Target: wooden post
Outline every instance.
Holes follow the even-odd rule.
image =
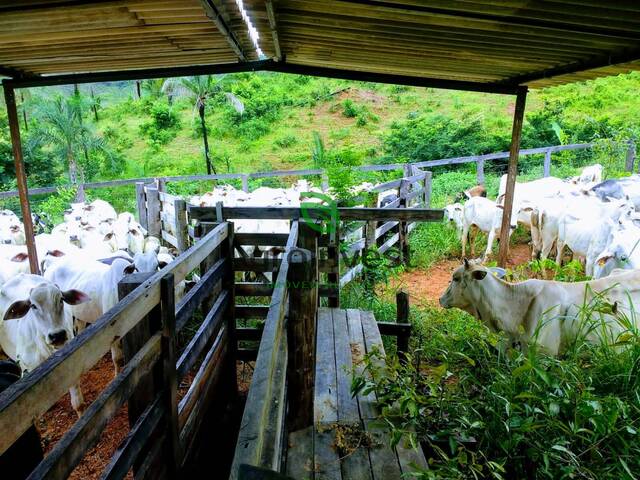
[[[626,158],[626,171],[633,172],[636,155],[636,149],[634,140],[630,139],[628,142],[628,148]]]
[[[165,192],[166,190],[166,180],[167,179],[159,177],[161,178],[155,178],[154,181],[155,185],[159,192]]]
[[[409,323],[409,294],[405,291],[402,290],[397,292],[396,297],[397,312],[396,319],[396,323],[401,324],[405,324]],[[409,347],[409,336],[405,334],[399,334],[397,338],[397,352],[400,359],[404,359]]]
[[[315,294],[315,301],[316,305],[319,305],[318,285],[319,285],[319,268],[318,264],[319,260],[318,247],[318,231],[311,227],[304,219],[299,219],[299,226],[298,247],[308,250],[312,253],[312,271],[314,272],[314,276],[312,280],[315,284],[314,290]],[[334,273],[338,280],[339,268],[337,261],[329,273]]]
[[[124,357],[124,364],[128,363],[150,338],[152,334],[160,329],[160,307],[155,307],[149,314],[138,322],[122,339],[122,350]],[[128,415],[130,428],[132,427],[147,407],[153,401],[158,388],[152,375],[148,375],[141,380],[128,401]],[[152,276],[152,272],[138,273],[125,276],[118,284],[118,299],[121,300]],[[142,454],[139,459],[133,466],[134,478],[140,478],[136,473],[145,458]]]
[[[315,332],[316,308],[317,302],[314,284],[315,273],[313,267],[316,259],[310,250],[295,248],[289,254],[289,303],[288,326],[288,373],[287,377],[289,406],[288,413],[288,429],[293,432],[307,427],[313,424],[314,410],[313,406],[315,375]]]
[[[401,220],[398,224],[399,240],[398,244],[399,250],[399,262],[401,263],[408,264],[409,260],[408,235],[408,223]],[[399,208],[408,208],[407,196],[410,185],[407,180],[403,179],[398,190]]]
[[[339,283],[340,279],[339,275],[340,269],[340,253],[339,249],[340,241],[340,223],[338,218],[335,224],[335,234],[334,239],[331,240],[327,248],[328,254],[327,253],[328,259],[333,260],[335,267],[334,271],[327,274],[327,278],[328,284],[332,287],[337,287],[337,294],[328,296],[328,306],[332,308],[339,308],[340,304],[340,294]]]
[[[85,184],[82,183],[78,184],[76,194],[75,201],[79,203],[80,202],[85,202],[85,194],[84,185]]]
[[[225,271],[223,283],[229,294],[229,298],[227,312],[227,327],[228,335],[227,337],[229,344],[227,356],[229,363],[229,380],[232,397],[235,400],[238,390],[236,364],[238,353],[238,344],[236,328],[235,307],[235,275],[233,266],[234,260],[234,224],[228,221],[228,233],[226,242],[222,247],[222,256],[227,259],[227,270]]]
[[[182,462],[182,456],[179,437],[178,420],[177,380],[176,365],[176,352],[175,339],[176,329],[175,308],[174,277],[173,273],[169,273],[160,280],[160,303],[162,334],[161,345],[162,364],[161,383],[162,388],[161,395],[167,417],[166,450],[165,462],[168,478],[173,479],[178,479],[178,470]]]
[[[504,268],[506,264],[508,254],[511,218],[514,196],[521,136],[526,102],[527,91],[527,87],[519,87],[516,99],[509,160],[505,198],[500,235],[500,241],[498,265]]]
[[[249,192],[248,177],[246,174],[241,177],[242,184],[242,188],[243,192]]]
[[[424,182],[424,208],[430,208],[431,204],[432,184],[432,172],[427,170]]]
[[[219,222],[225,221],[223,219],[223,202],[219,201],[217,201],[215,206],[216,216],[216,221]]]
[[[149,235],[160,237],[161,235],[160,205],[158,190],[156,187],[145,187],[146,196],[147,216],[148,227],[147,228]]]
[[[329,185],[329,181],[328,177],[326,173],[323,173],[321,176],[321,188],[323,192],[324,192],[328,191],[330,187]]]
[[[143,228],[148,230],[148,224],[147,217],[148,219],[146,204],[146,197],[144,183],[142,182],[136,182],[136,200],[138,215],[139,222]]]
[[[552,148],[549,148],[545,153],[545,155],[543,167],[543,176],[545,177],[549,177],[551,173],[550,174],[551,166],[551,160]]]
[[[175,234],[177,241],[177,250],[181,253],[189,248],[188,224],[186,214],[186,201],[182,199],[175,199],[173,203],[175,218]]]
[[[15,99],[15,92],[13,88],[4,84],[4,92],[13,151],[15,169],[21,209],[31,273],[36,274],[40,273],[35,242],[35,237],[31,212],[28,196],[28,190],[22,152],[17,109]]]
[[[485,181],[485,175],[484,170],[485,160],[482,158],[478,158],[477,163],[476,161],[477,173],[476,171],[477,179],[477,184],[479,185],[483,185]]]

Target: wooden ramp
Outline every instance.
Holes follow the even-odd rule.
[[[412,449],[403,441],[394,449],[389,447],[390,431],[378,421],[374,394],[352,398],[350,391],[353,371],[362,372],[361,361],[365,354],[377,349],[384,354],[384,349],[376,321],[372,313],[358,310],[319,308],[317,320],[316,367],[314,409],[314,426],[289,434],[286,474],[296,480],[312,479],[321,480],[388,480],[401,479],[402,475],[412,471],[415,465],[426,467],[426,462],[422,453]]]

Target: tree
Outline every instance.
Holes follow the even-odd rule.
[[[57,96],[51,101],[42,104],[37,114],[39,120],[37,129],[30,138],[30,144],[46,144],[50,146],[57,157],[62,159],[67,165],[70,183],[77,184],[79,170],[78,159],[84,152],[101,151],[107,152],[103,139],[97,136],[89,124],[83,123],[79,108],[73,99],[67,99]]]
[[[181,96],[189,98],[194,103],[194,109],[199,114],[203,137],[204,153],[207,171],[209,175],[212,173],[217,174],[215,167],[212,164],[209,151],[208,134],[206,124],[206,107],[209,101],[216,101],[223,97],[232,105],[234,109],[240,113],[244,112],[244,106],[240,99],[227,90],[228,82],[227,77],[223,75],[218,76],[208,75],[203,76],[197,76],[185,77],[174,79],[167,79],[163,85],[162,90],[169,95]]]

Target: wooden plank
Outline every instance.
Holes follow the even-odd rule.
[[[268,306],[258,305],[235,305],[235,314],[236,318],[248,319],[255,318],[265,318],[268,312],[269,308]]]
[[[161,370],[160,375],[162,388],[159,393],[166,415],[166,456],[164,460],[169,476],[174,479],[182,462],[183,454],[179,440],[177,389],[178,389],[176,370],[176,330],[174,281],[172,273],[166,273],[160,280],[161,340]]]
[[[273,289],[273,294],[262,337],[250,389],[248,394],[230,475],[233,480],[237,480],[240,465],[245,464],[279,470],[283,443],[287,349],[285,322],[285,315],[287,304],[288,253],[298,242],[298,222],[293,222],[281,267]]]
[[[273,294],[274,288],[273,284],[267,284],[255,282],[236,282],[235,287],[235,292],[236,296],[270,296]]]
[[[435,209],[374,208],[346,207],[338,207],[338,217],[342,220],[360,220],[383,221],[393,220],[414,221],[440,221],[443,217],[443,211]],[[225,219],[282,219],[297,220],[303,216],[302,209],[293,207],[223,207],[223,215]],[[216,221],[216,215],[214,207],[204,207],[188,206],[190,218],[202,221]],[[305,209],[306,215],[313,219],[327,219],[327,209],[322,207]]]
[[[236,233],[235,236],[236,241],[235,242],[236,245],[248,245],[252,246],[256,245],[261,246],[285,246],[288,239],[288,234],[274,234],[252,233]]]
[[[287,324],[288,336],[288,363],[287,367],[288,401],[288,412],[287,425],[290,430],[295,431],[313,425],[314,412],[315,340],[316,314],[318,301],[317,266],[315,251],[299,248],[291,250],[288,254],[290,263],[288,280],[291,286],[289,294],[289,311]],[[299,240],[302,243],[305,224],[301,224]]]
[[[234,271],[268,272],[276,272],[280,267],[282,259],[271,257],[269,258],[241,257],[234,260]]]
[[[315,468],[313,443],[314,427],[310,426],[306,428],[289,434],[286,467],[286,474],[293,479],[306,480],[312,480],[314,477],[314,472]]]
[[[365,428],[372,438],[372,445],[369,450],[369,456],[374,480],[402,480],[402,473],[396,453],[389,445],[389,439],[391,434],[388,428],[382,424],[380,420],[364,419]]]
[[[331,310],[326,308],[320,308],[318,311],[317,321],[316,354],[316,375],[315,382],[314,419],[315,423],[328,423],[337,422],[338,418],[337,408],[338,404],[337,391],[337,381],[335,351],[334,334]]]
[[[314,454],[315,476],[315,480],[342,480],[340,460],[338,453],[335,449],[336,439],[336,423],[322,423],[315,426],[314,439]]]
[[[138,220],[144,229],[148,230],[148,226],[146,204],[146,195],[144,189],[144,182],[136,182],[136,200],[138,216]]]
[[[382,254],[383,253],[384,253],[392,247],[397,243],[398,243],[400,239],[400,235],[397,233],[391,237],[384,242],[384,243],[378,247],[378,252]]]
[[[150,235],[159,237],[162,231],[160,221],[160,204],[157,187],[145,187],[146,196],[148,231]]]
[[[237,335],[237,341],[260,341],[262,334],[262,328],[244,327],[236,327]]]
[[[349,333],[350,348],[352,356],[352,362],[355,368],[356,375],[361,376],[365,374],[363,360],[367,352],[365,344],[361,319],[361,311],[354,309],[347,309],[347,318]],[[376,402],[375,394],[371,392],[366,395],[361,394],[357,396],[360,412],[361,419],[377,419],[378,413],[375,406]]]
[[[178,246],[178,241],[176,237],[168,232],[164,230],[161,230],[161,237],[164,241],[177,248]]]
[[[214,287],[222,278],[228,265],[228,259],[221,258],[209,269],[201,279],[181,300],[176,307],[176,319],[177,331],[179,332],[183,329],[185,324],[191,319],[193,315],[199,308],[201,304],[211,293]]]
[[[351,394],[352,355],[348,332],[347,319],[347,312],[343,309],[332,309],[331,312],[333,323],[335,351],[335,360],[337,379],[337,416],[341,424],[359,423],[360,419],[357,400]]]
[[[192,338],[184,349],[176,365],[178,381],[182,380],[186,374],[193,366],[211,340],[216,334],[222,324],[223,316],[229,303],[229,294],[227,290],[223,290],[216,300],[213,306]]]
[[[214,372],[221,373],[221,366],[222,360],[227,349],[227,344],[228,336],[224,327],[216,334],[214,339],[195,375],[189,389],[185,395],[180,401],[178,407],[178,415],[179,419],[178,423],[179,429],[182,432],[199,399],[207,389],[205,388]],[[199,415],[200,417],[206,412],[200,411]],[[181,437],[187,437],[181,433]],[[180,442],[185,445],[184,441]]]
[[[342,288],[354,279],[361,273],[364,267],[363,264],[360,263],[345,273],[340,279],[339,285],[341,289]]]
[[[148,440],[159,425],[164,413],[158,396],[154,402],[150,404],[140,416],[114,454],[109,463],[101,475],[100,480],[120,480],[126,477],[126,475],[138,458]]]
[[[107,423],[116,413],[133,391],[139,380],[151,370],[160,357],[161,353],[161,334],[157,332],[127,365],[120,374],[89,407],[83,415],[57,443],[53,449],[31,474],[31,478],[46,479],[66,479],[80,461],[86,452],[97,443],[103,430]]]

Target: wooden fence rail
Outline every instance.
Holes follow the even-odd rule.
[[[228,239],[232,232],[228,223],[213,225],[207,234],[160,272],[128,278],[119,287],[122,300],[77,337],[24,378],[0,394],[0,455],[4,452],[27,430],[34,420],[51,408],[80,377],[82,373],[92,368],[109,350],[114,341],[122,339],[126,363],[122,371],[97,398],[32,473],[30,478],[65,479],[99,439],[105,426],[123,404],[128,401],[131,430],[102,473],[102,478],[124,478],[132,468],[136,479],[157,478],[176,478],[189,458],[190,447],[198,436],[207,409],[222,378],[235,378],[235,325],[233,321],[233,282],[228,281],[233,259],[228,254]],[[198,309],[202,311],[203,321],[180,355],[177,351],[177,335]],[[174,298],[175,286],[197,268],[201,269],[202,281],[176,306]],[[177,398],[178,383],[190,370],[195,373],[180,402]],[[234,385],[218,390],[233,394]]]
[[[207,181],[222,180],[241,180],[243,191],[249,191],[249,179],[272,178],[288,176],[321,176],[323,187],[328,187],[326,183],[326,171],[319,169],[297,169],[265,172],[220,174],[214,175],[192,175],[182,176],[148,177],[85,183],[78,187],[82,191],[90,189],[112,188],[120,186],[133,185],[140,183],[144,185],[157,184],[158,180],[164,183],[175,182]],[[421,168],[428,168],[467,163],[476,163],[477,169],[477,178],[479,183],[484,182],[484,165],[489,161],[508,158],[510,152],[498,152],[489,154],[415,162],[409,164]],[[545,154],[544,163],[544,175],[548,177],[551,173],[552,154],[557,152],[592,148],[595,144],[589,143],[560,145],[520,150],[520,156]],[[362,171],[385,171],[403,169],[408,165],[400,162],[395,164],[371,165],[356,167]],[[633,171],[635,160],[635,145],[634,141],[629,141],[625,167],[629,171]],[[38,187],[29,189],[29,195],[37,195],[55,193],[59,187]],[[0,200],[19,196],[17,191],[0,192]]]

